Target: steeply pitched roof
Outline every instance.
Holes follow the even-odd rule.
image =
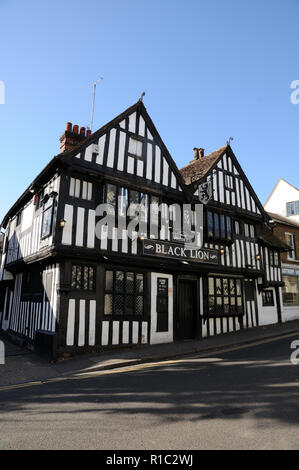
[[[181,168],[180,172],[184,180],[186,185],[188,185],[203,178],[216,163],[225,153],[228,147],[227,145],[222,147],[215,151],[205,156],[200,159],[191,161],[189,164],[182,168]]]

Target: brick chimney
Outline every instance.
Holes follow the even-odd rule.
[[[204,157],[204,149],[202,148],[193,148],[194,154],[194,160],[198,160]]]
[[[70,151],[84,140],[91,135],[91,131],[89,130],[86,131],[85,127],[81,127],[79,133],[79,126],[77,125],[72,126],[72,123],[68,122],[66,125],[65,131],[59,139],[61,144],[60,149],[61,153]]]

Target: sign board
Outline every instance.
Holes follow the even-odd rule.
[[[195,248],[186,246],[182,244],[165,241],[147,240],[143,240],[142,250],[144,255],[159,257],[182,261],[203,263],[212,264],[216,265],[219,264],[219,254],[217,250],[215,250],[204,248]]]

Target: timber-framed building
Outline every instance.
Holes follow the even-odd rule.
[[[0,324],[3,331],[37,347],[49,349],[54,357],[86,351],[140,344],[171,342],[179,339],[200,338],[281,321],[281,268],[280,253],[287,248],[272,233],[267,215],[229,144],[205,157],[203,149],[195,149],[195,159],[179,171],[141,100],[131,107],[93,134],[68,123],[65,132],[61,137],[61,153],[54,157],[11,208],[2,221],[5,236],[0,276]],[[194,258],[181,251],[182,242],[174,237],[171,225],[165,230],[160,227],[161,217],[157,215],[158,239],[154,241],[147,232],[142,237],[109,239],[103,227],[99,236],[95,236],[98,219],[97,206],[105,202],[117,207],[119,199],[125,204],[188,204],[192,207],[202,200],[201,189],[210,188],[210,199],[204,204],[203,245]],[[269,295],[275,306],[266,306]]]

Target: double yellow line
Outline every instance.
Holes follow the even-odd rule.
[[[186,362],[191,359],[191,360],[212,356],[215,354],[220,354],[253,347],[258,345],[265,344],[281,340],[287,338],[297,336],[299,335],[299,329],[298,331],[266,339],[261,340],[246,344],[227,347],[220,347],[201,354],[195,353],[194,352],[182,359],[165,360],[148,363],[142,363],[135,365],[91,372],[83,372],[68,376],[22,383],[0,387],[0,392],[5,391],[21,389],[25,388],[74,380],[78,380],[98,377],[108,375],[124,373],[169,365]]]

